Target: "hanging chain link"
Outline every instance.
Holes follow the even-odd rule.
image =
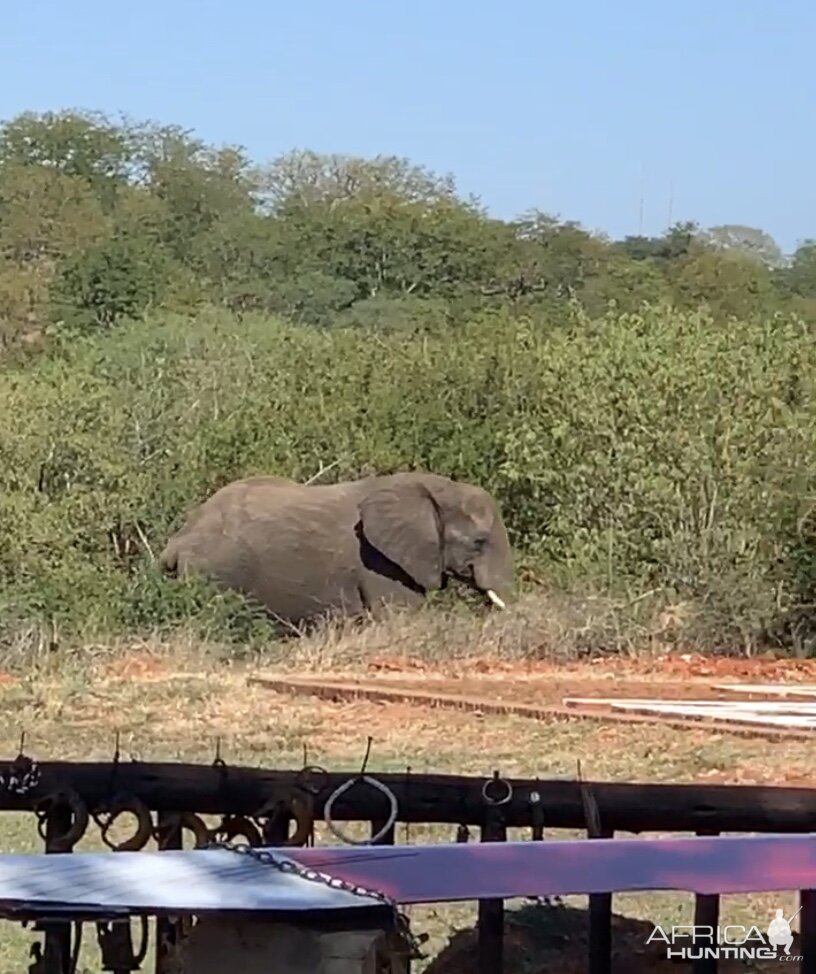
[[[340,878],[331,876],[290,860],[281,860],[268,850],[256,849],[245,843],[228,843],[215,841],[208,844],[207,849],[224,849],[240,855],[244,855],[264,865],[270,866],[282,873],[291,875],[363,898],[374,899],[391,910],[393,914],[397,931],[409,947],[412,959],[422,959],[423,955],[420,949],[420,942],[411,931],[408,919],[400,910],[396,901],[381,891],[361,886]]]

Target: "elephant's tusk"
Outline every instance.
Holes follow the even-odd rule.
[[[487,589],[486,594],[489,600],[498,608],[503,610],[506,609],[506,605],[504,601],[491,589]]]

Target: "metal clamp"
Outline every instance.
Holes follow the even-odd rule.
[[[531,815],[532,837],[534,841],[539,841],[543,839],[544,816],[544,810],[541,801],[541,794],[536,790],[532,790],[529,795],[528,801],[531,807]]]
[[[38,765],[21,751],[4,772],[0,773],[0,784],[7,792],[21,796],[26,796],[38,786],[41,779],[41,775]]]

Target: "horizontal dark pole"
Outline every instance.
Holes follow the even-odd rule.
[[[119,793],[140,798],[153,811],[253,814],[271,800],[290,798],[295,788],[298,771],[272,771],[246,767],[136,762],[39,762],[41,781],[31,798],[39,798],[56,788],[71,787],[92,810]],[[809,832],[816,820],[816,789],[737,785],[659,784],[585,782],[597,802],[602,828],[620,831],[704,831]],[[399,822],[481,825],[486,808],[481,790],[488,778],[439,774],[376,773],[370,775],[389,787],[397,798]],[[507,826],[531,826],[531,793],[538,793],[546,827],[586,828],[585,814],[578,781],[568,780],[508,779],[513,789],[512,799],[501,807]],[[335,801],[331,815],[339,821],[381,819],[388,817],[389,802],[376,788],[358,782]],[[331,792],[354,776],[354,772],[328,773],[315,800],[315,817],[323,818],[323,807]],[[32,799],[10,793],[0,784],[0,811],[30,809]],[[504,792],[500,783],[494,783],[488,791],[500,798]],[[0,774],[7,774],[11,762],[0,762]]]

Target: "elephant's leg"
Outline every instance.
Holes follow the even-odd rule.
[[[372,574],[364,579],[361,588],[365,608],[374,620],[381,620],[385,618],[395,609],[410,609],[417,608],[425,601],[424,593],[408,588],[399,582]]]

